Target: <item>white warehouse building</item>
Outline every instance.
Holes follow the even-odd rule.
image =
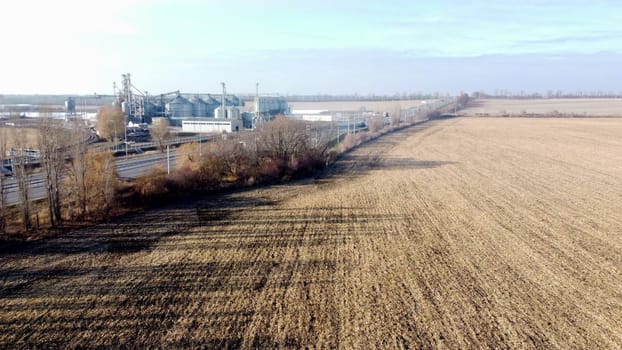
[[[193,119],[182,120],[182,132],[207,133],[217,133],[228,132],[226,133],[241,131],[243,128],[243,121],[240,119],[230,119],[208,118],[193,118]]]

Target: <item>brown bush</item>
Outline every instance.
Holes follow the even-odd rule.
[[[369,130],[372,133],[377,133],[381,131],[384,127],[385,126],[384,117],[379,115],[371,118],[368,124]]]
[[[282,161],[269,158],[264,158],[260,163],[258,167],[258,174],[261,178],[263,180],[273,181],[281,178],[284,172],[285,167]]]
[[[106,215],[114,205],[119,183],[113,156],[109,153],[99,153],[95,154],[89,154],[87,158],[87,168],[90,169],[85,180],[88,191],[87,195],[88,199],[88,208],[90,213],[97,216],[102,215]]]
[[[169,192],[168,185],[167,172],[163,168],[159,166],[155,166],[146,174],[136,179],[135,185],[134,187],[137,194],[143,199],[152,197],[156,197],[164,195]]]
[[[206,145],[200,145],[194,142],[180,145],[176,150],[177,158],[177,164],[179,168],[188,168],[196,171],[200,168],[201,162],[202,148]]]

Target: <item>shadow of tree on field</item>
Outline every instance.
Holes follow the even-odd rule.
[[[64,347],[70,344],[81,347],[149,346],[226,348],[247,345],[254,347],[300,347],[310,341],[290,335],[277,339],[256,331],[248,338],[242,337],[256,318],[270,319],[284,301],[287,291],[300,290],[309,295],[309,288],[320,290],[341,281],[336,271],[345,258],[337,256],[310,258],[287,257],[292,248],[324,251],[344,244],[355,235],[378,235],[373,228],[361,229],[367,223],[400,220],[400,215],[375,215],[363,207],[279,208],[262,198],[249,200],[222,195],[218,200],[195,203],[195,207],[162,210],[127,218],[117,225],[105,224],[44,242],[18,254],[3,254],[0,266],[0,346],[34,347],[44,341],[46,345]],[[254,303],[267,293],[267,309],[258,308]],[[330,313],[332,295],[321,297],[327,301],[326,312]],[[45,265],[30,263],[30,259],[48,261]],[[178,332],[177,336],[167,336],[167,332]],[[330,327],[338,328],[337,320]]]

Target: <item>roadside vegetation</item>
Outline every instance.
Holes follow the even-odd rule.
[[[254,132],[203,144],[191,143],[182,145],[177,150],[177,168],[170,173],[159,167],[133,181],[121,181],[116,171],[112,153],[90,152],[84,143],[88,132],[76,121],[70,128],[47,116],[38,128],[37,147],[40,151],[40,170],[46,192],[46,200],[32,201],[29,197],[33,168],[24,161],[29,156],[24,153],[26,139],[17,128],[12,141],[20,151],[12,155],[13,173],[18,189],[19,206],[7,207],[5,191],[0,192],[0,231],[4,239],[26,240],[47,235],[78,224],[106,220],[127,212],[165,203],[188,196],[258,185],[279,183],[312,175],[328,166],[340,155],[361,144],[384,134],[436,116],[438,111],[405,118],[397,108],[390,116],[376,117],[368,122],[368,130],[338,134],[313,134],[306,123],[280,116]],[[105,106],[98,113],[101,136],[111,139],[118,139],[122,128],[122,113],[117,107]],[[163,142],[169,138],[168,123],[162,122],[156,126],[156,138],[160,149],[164,152]],[[0,145],[6,152],[7,136]]]

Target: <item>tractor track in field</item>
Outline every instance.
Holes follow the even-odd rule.
[[[174,205],[87,228],[44,241],[0,249],[0,348],[64,347],[327,348],[515,348],[614,349],[622,347],[622,169],[620,164],[622,119],[555,120],[460,118],[431,122],[381,137],[345,155],[321,178],[233,193]]]

